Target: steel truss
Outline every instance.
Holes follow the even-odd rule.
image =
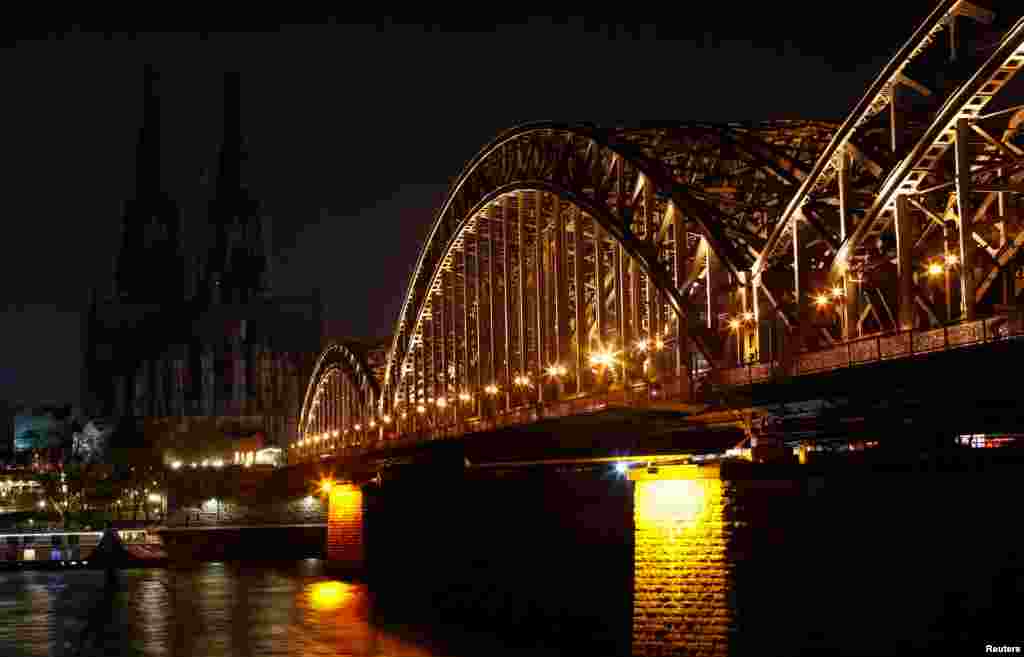
[[[319,433],[314,416],[321,390],[364,390],[336,431],[375,423],[374,439],[456,433],[469,424],[512,413],[542,416],[545,408],[589,395],[670,385],[681,397],[692,393],[693,380],[708,371],[716,382],[729,382],[728,370],[750,362],[782,367],[795,356],[869,335],[993,317],[1015,303],[1022,289],[1019,249],[1024,242],[1024,214],[1019,210],[1024,174],[1024,96],[1016,78],[1024,62],[1024,21],[1020,2],[942,1],[886,66],[844,123],[796,121],[732,124],[651,122],[624,126],[542,123],[514,127],[483,148],[462,171],[437,215],[412,277],[397,323],[378,396],[350,378],[357,369],[321,369],[314,375],[303,413],[302,436]]]
[[[375,411],[380,395],[378,383],[372,371],[360,354],[346,345],[338,343],[328,346],[319,356],[307,387],[299,423],[299,438],[293,446],[302,454],[309,456],[363,444],[376,428]]]

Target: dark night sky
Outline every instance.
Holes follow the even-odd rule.
[[[134,147],[141,111],[141,64],[152,61],[161,74],[164,186],[183,208],[187,232],[204,224],[219,134],[222,72],[241,71],[243,124],[250,156],[242,175],[273,223],[275,292],[301,295],[320,285],[330,317],[346,322],[352,335],[389,335],[422,240],[452,178],[477,151],[503,129],[531,120],[593,121],[643,119],[748,120],[774,118],[842,119],[883,65],[928,12],[933,2],[859,2],[853,16],[839,17],[832,3],[784,3],[757,10],[737,1],[700,14],[665,14],[659,27],[604,27],[581,20],[540,19],[502,26],[352,26],[328,22],[253,32],[183,32],[102,33],[108,26],[38,31],[8,42],[0,60],[3,194],[0,198],[0,327],[0,397],[24,401],[79,400],[80,319],[91,285],[109,291],[124,201],[134,193]],[[893,21],[879,20],[881,7]]]

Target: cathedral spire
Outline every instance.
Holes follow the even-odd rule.
[[[264,294],[267,290],[268,269],[263,222],[259,216],[259,204],[250,197],[242,178],[241,165],[247,158],[241,127],[240,77],[236,71],[225,75],[223,110],[223,133],[219,154],[215,196],[210,205],[210,221],[214,229],[214,242],[207,269],[207,285],[211,300],[226,302],[247,302]]]
[[[134,198],[125,204],[121,245],[117,259],[115,275],[115,295],[125,299],[163,303],[180,301],[183,294],[184,274],[181,259],[181,221],[177,205],[163,192],[161,177],[161,127],[158,85],[158,77],[152,66],[146,64],[144,68],[143,89],[143,118],[136,149],[136,181]]]
[[[155,89],[157,75],[152,65],[147,64],[144,69],[143,123],[140,129],[136,150],[136,199],[151,198],[159,194],[161,189],[160,178],[161,171],[160,162],[161,147],[160,138],[160,129],[161,125],[159,99]]]

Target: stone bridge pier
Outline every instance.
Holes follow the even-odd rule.
[[[972,637],[1013,626],[1009,611],[1020,604],[1024,568],[1017,541],[1020,531],[1000,519],[999,507],[981,502],[1011,495],[1018,466],[980,461],[973,466],[911,463],[788,465],[729,462],[711,465],[639,465],[622,474],[607,463],[527,467],[415,468],[386,472],[374,483],[337,485],[330,491],[326,557],[334,565],[367,580],[383,609],[405,610],[416,620],[475,627],[505,635],[510,645],[527,640],[597,654],[670,655],[793,654],[816,649],[832,654],[884,655],[938,644],[969,645]]]

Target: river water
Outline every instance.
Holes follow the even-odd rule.
[[[203,563],[191,569],[142,569],[121,571],[111,583],[98,571],[0,571],[0,655],[7,657],[86,655],[104,656],[195,656],[199,657],[254,656],[386,656],[431,657],[443,655],[518,654],[546,654],[535,647],[520,652],[508,651],[497,638],[468,634],[454,627],[416,627],[387,620],[375,609],[373,593],[365,586],[328,577],[321,561],[312,559],[293,563]]]

